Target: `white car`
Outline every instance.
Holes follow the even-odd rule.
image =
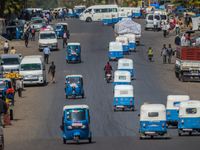
[[[45,65],[43,59],[44,58],[40,55],[31,55],[29,56],[25,56],[22,60],[20,64],[20,69],[19,73],[23,76],[23,81],[24,85],[30,85],[37,84],[46,85],[46,70]]]
[[[38,40],[39,46],[39,50],[41,51],[47,46],[52,50],[58,50],[58,42],[57,37],[55,32],[51,30],[43,30],[45,31],[40,31],[39,34],[39,42]]]

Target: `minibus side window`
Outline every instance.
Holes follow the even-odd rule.
[[[100,9],[94,9],[95,14],[96,13],[100,13]]]
[[[109,9],[105,8],[103,9],[101,9],[102,14],[103,13],[105,13],[109,12]]]
[[[84,12],[86,13],[91,13],[92,9],[89,9]]]
[[[197,113],[197,109],[195,108],[187,108],[186,111],[187,114],[196,114]]]

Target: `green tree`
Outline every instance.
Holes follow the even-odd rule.
[[[0,0],[0,11],[1,9],[0,13],[0,17],[3,17],[7,15],[14,14],[15,12],[15,14],[19,12],[24,6],[24,0]]]

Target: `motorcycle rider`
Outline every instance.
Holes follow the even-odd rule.
[[[104,68],[105,74],[105,78],[107,74],[112,74],[112,67],[108,61]]]
[[[153,50],[150,46],[147,52],[149,61],[152,62],[153,60],[152,61],[153,55]]]

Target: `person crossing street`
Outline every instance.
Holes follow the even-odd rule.
[[[56,67],[53,60],[49,68],[48,73],[52,74],[51,75],[51,82],[55,83],[55,77]]]
[[[43,50],[44,58],[44,62],[45,60],[46,64],[48,64],[49,58],[49,56],[51,52],[50,53],[50,49],[47,45]]]

